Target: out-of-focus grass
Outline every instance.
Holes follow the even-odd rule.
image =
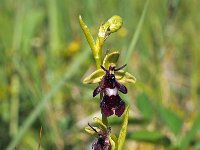
[[[41,149],[86,149],[90,141],[88,137],[77,123],[98,111],[99,105],[97,99],[93,100],[92,95],[93,86],[82,86],[81,80],[85,73],[94,70],[94,61],[88,51],[88,47],[78,22],[78,17],[80,13],[90,28],[93,35],[97,33],[98,27],[103,21],[116,14],[123,18],[124,24],[122,29],[107,39],[104,50],[109,49],[121,50],[120,64],[124,64],[124,60],[140,19],[146,1],[135,0],[117,1],[112,0],[108,1],[104,0],[96,1],[89,0],[83,1],[62,0],[64,1],[48,0],[44,1],[38,0],[33,1],[29,0],[0,0],[0,102],[0,149],[16,145],[17,149],[37,149],[40,126],[43,126],[43,133],[41,141]],[[189,1],[169,0],[155,0],[150,2],[136,45],[132,51],[128,65],[128,70],[136,76],[138,82],[133,86],[129,86],[129,94],[123,97],[130,105],[130,120],[137,120],[129,122],[128,139],[126,149],[140,149],[167,148],[185,149],[189,146],[193,149],[198,149],[200,137],[198,124],[199,120],[200,76],[200,59],[199,42],[200,26],[198,8],[200,2],[196,0]],[[120,123],[116,117],[112,117],[113,132],[117,131]],[[157,135],[156,140],[148,138],[152,134]],[[150,146],[143,142],[150,142]],[[85,58],[78,59],[80,55]]]

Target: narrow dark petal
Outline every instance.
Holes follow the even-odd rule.
[[[121,100],[119,105],[116,107],[115,111],[115,115],[117,115],[119,117],[122,115],[125,109],[125,102],[122,100]]]
[[[122,84],[117,81],[116,80],[115,84],[119,91],[123,93],[124,94],[128,93],[127,92],[127,88]]]
[[[98,86],[93,92],[93,97],[94,97],[102,91],[102,90],[101,86]]]

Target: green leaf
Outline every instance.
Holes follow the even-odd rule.
[[[150,120],[152,117],[153,113],[153,109],[152,105],[147,96],[143,93],[144,94],[140,94],[137,98],[137,105],[140,110],[141,111],[144,118],[145,119],[146,119]]]
[[[102,48],[101,46],[97,46],[98,44],[96,45],[92,36],[87,26],[83,21],[80,15],[79,18],[79,22],[82,29],[88,42],[88,44],[89,44],[93,54],[94,60],[95,58],[96,65],[99,70],[102,59],[102,55],[101,57],[102,53]]]
[[[109,141],[111,145],[111,150],[116,150],[116,145],[114,140],[109,136]]]
[[[124,70],[120,70],[116,72],[115,75],[116,79],[121,83],[135,83],[136,82],[136,78],[134,76],[127,72],[122,71]]]
[[[169,109],[162,106],[159,107],[159,112],[161,117],[165,123],[170,129],[173,133],[177,135],[180,131],[182,127],[183,121],[178,115]]]
[[[84,85],[85,84],[89,84],[96,83],[100,82],[102,78],[105,73],[102,69],[99,69],[97,70],[83,80]]]
[[[117,150],[118,148],[118,140],[115,134],[110,133],[109,137],[110,137],[115,144],[114,145],[115,149],[114,150]],[[111,145],[112,147],[112,142]],[[113,149],[113,147],[111,148]]]
[[[146,142],[157,143],[158,145],[158,143],[166,145],[169,145],[171,143],[168,137],[164,136],[163,134],[158,131],[150,131],[143,130],[139,131],[135,131],[132,133],[128,133],[127,135],[127,139],[130,139],[134,140]]]
[[[200,150],[200,142],[198,143],[196,143],[194,147],[194,150]]]
[[[132,118],[134,117],[130,118],[129,116],[129,124],[136,125],[144,125],[148,123],[148,121],[143,118]],[[118,125],[122,124],[122,119],[121,118],[111,117],[109,119],[109,125]]]
[[[125,141],[127,130],[128,123],[129,113],[129,106],[127,106],[125,110],[125,112],[122,126],[120,132],[118,139],[118,150],[122,150],[123,146],[123,145]]]
[[[194,121],[194,122],[190,130],[184,137],[181,141],[180,144],[180,149],[183,150],[187,149],[188,147],[188,146],[197,133],[198,131],[199,129],[200,131],[200,113],[199,113],[195,120]]]
[[[118,60],[119,56],[119,52],[117,51],[110,53],[106,55],[103,61],[103,66],[108,69],[111,64],[116,64]]]
[[[94,54],[95,48],[95,43],[93,38],[87,26],[83,21],[81,16],[79,14],[79,22],[82,29],[89,44]]]

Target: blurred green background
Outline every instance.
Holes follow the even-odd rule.
[[[95,37],[101,24],[113,15],[120,15],[123,19],[123,27],[118,32],[113,34],[107,39],[104,50],[119,50],[121,54],[119,65],[123,65],[127,50],[136,31],[146,0],[101,0],[97,1],[87,0],[83,1],[63,0],[0,0],[0,149],[14,148],[22,150],[37,149],[40,127],[44,127],[41,142],[41,149],[76,150],[89,149],[94,139],[85,133],[83,129],[88,122],[92,123],[92,117],[100,115],[98,98],[92,99],[92,92],[97,85],[82,85],[81,79],[95,70],[94,60],[86,40],[79,25],[78,18],[79,13]],[[126,69],[136,77],[137,81],[135,85],[126,85],[130,92],[126,95],[121,95],[128,105],[130,103],[130,118],[126,143],[124,147],[125,150],[182,149],[200,149],[200,76],[200,52],[199,48],[200,22],[200,1],[196,0],[187,1],[181,0],[155,0],[149,2],[147,11],[136,46],[132,50],[131,58]],[[112,127],[112,131],[117,134],[122,120],[117,117],[110,117],[109,122]]]

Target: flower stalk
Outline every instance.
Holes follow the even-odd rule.
[[[115,15],[109,19],[105,23],[100,26],[97,38],[96,39],[96,43],[92,36],[86,24],[85,24],[82,19],[79,15],[79,22],[82,29],[93,54],[97,70],[83,80],[83,84],[99,83],[97,87],[93,93],[93,98],[100,93],[100,100],[101,100],[100,104],[102,119],[96,118],[94,120],[99,127],[92,127],[89,123],[88,125],[90,126],[85,128],[85,131],[99,139],[94,143],[92,147],[95,150],[121,150],[125,140],[128,122],[128,112],[129,106],[126,107],[125,102],[121,98],[118,92],[125,94],[128,92],[127,88],[122,83],[136,83],[136,78],[129,73],[122,70],[126,65],[126,64],[118,68],[116,68],[119,56],[119,52],[115,51],[110,53],[106,53],[104,58],[102,52],[103,46],[108,37],[113,33],[117,31],[121,28],[122,24],[122,17]],[[108,116],[115,115],[119,117],[124,113],[124,117],[121,130],[118,138],[113,134],[111,132],[111,127],[108,126]]]

